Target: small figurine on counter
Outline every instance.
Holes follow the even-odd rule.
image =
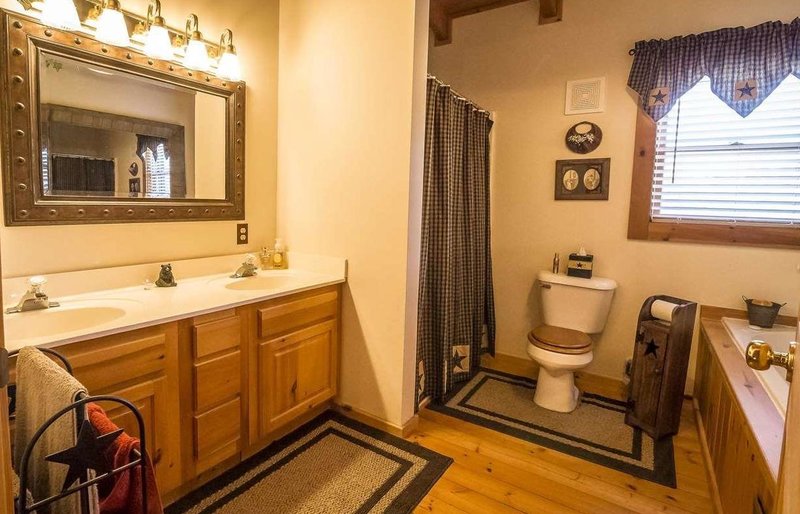
[[[172,268],[171,264],[163,264],[160,271],[158,280],[154,283],[158,287],[173,287],[177,286],[175,279],[172,272]]]

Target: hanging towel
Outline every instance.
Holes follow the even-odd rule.
[[[20,350],[16,365],[17,379],[17,389],[14,455],[15,469],[20,470],[20,462],[27,446],[38,429],[53,415],[87,393],[84,386],[35,347],[25,347]],[[28,488],[32,496],[39,501],[60,493],[68,470],[65,465],[45,462],[45,456],[74,446],[77,438],[76,418],[74,412],[61,417],[47,429],[36,445],[28,461]],[[75,494],[39,509],[39,514],[80,514],[80,494]],[[90,512],[96,512],[96,487],[89,490]]]
[[[135,466],[101,483],[99,490],[101,514],[142,514],[141,473],[139,466]],[[110,469],[114,469],[124,466],[136,458],[132,454],[133,450],[141,451],[140,440],[122,433],[108,449],[106,455]],[[158,491],[153,467],[149,457],[145,454],[147,465],[146,475],[147,493],[147,514],[163,514],[163,507]],[[110,420],[102,408],[98,404],[91,403],[87,405],[89,420],[100,435],[118,430],[117,426]]]
[[[12,475],[12,490],[15,502],[19,496],[20,492],[20,482],[18,476],[15,471]],[[29,490],[26,493],[26,506],[34,503],[33,498]],[[36,514],[36,511],[33,511],[29,514]],[[16,509],[16,503],[15,506]]]

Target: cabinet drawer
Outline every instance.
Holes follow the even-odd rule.
[[[338,294],[336,290],[329,290],[324,292],[286,302],[270,304],[258,309],[258,336],[263,339],[272,339],[280,335],[329,319],[336,317],[338,306]]]
[[[59,349],[71,362],[76,376],[92,394],[103,394],[121,384],[139,379],[142,377],[162,372],[165,368],[165,359],[171,339],[176,336],[170,325],[153,327],[66,346]]]
[[[194,327],[194,355],[195,359],[201,359],[219,352],[229,349],[238,348],[241,341],[241,322],[239,316],[233,316],[233,317],[201,324]]]
[[[202,412],[226,400],[236,396],[241,392],[241,352],[238,350],[194,365],[195,397],[195,408],[196,412]]]
[[[239,447],[241,423],[241,402],[238,397],[203,414],[195,416],[195,438],[194,445],[196,459],[201,460],[218,450],[233,447],[238,451]]]

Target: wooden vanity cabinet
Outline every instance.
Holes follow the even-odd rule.
[[[71,362],[76,377],[92,395],[115,395],[132,402],[139,410],[144,418],[147,448],[154,464],[159,490],[165,494],[181,485],[180,403],[178,383],[178,331],[176,322],[62,346],[58,348]],[[136,420],[131,412],[119,404],[100,402],[114,422],[133,436],[139,436]]]
[[[57,348],[73,365],[76,378],[84,384],[92,395],[115,395],[131,401],[144,417],[148,451],[154,463],[159,490],[167,504],[223,472],[324,409],[337,390],[339,305],[339,286],[331,286],[173,322],[105,337],[62,345]],[[109,417],[133,436],[139,435],[133,414],[117,404],[105,404]]]
[[[298,294],[288,298],[272,300],[255,306],[255,315],[257,322],[254,328],[252,354],[254,359],[250,367],[251,387],[256,391],[250,406],[252,441],[256,443],[269,439],[271,434],[331,399],[337,393],[339,300],[338,287],[329,287]]]

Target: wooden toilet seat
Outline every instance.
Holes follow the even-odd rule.
[[[568,354],[573,355],[589,353],[592,349],[592,339],[585,333],[580,331],[547,325],[542,325],[533,329],[528,336],[529,341],[535,346],[545,350],[561,354]]]

